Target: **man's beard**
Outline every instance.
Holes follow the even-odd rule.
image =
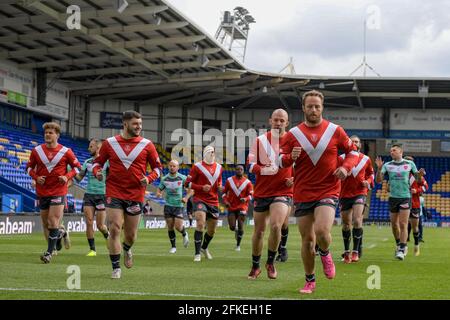
[[[140,135],[138,134],[140,133],[136,134],[133,129],[129,128],[127,130],[128,135],[133,137],[137,137]]]
[[[320,116],[315,116],[317,117],[311,116],[306,115],[306,117],[305,115],[307,121],[313,124],[316,124],[320,122]]]

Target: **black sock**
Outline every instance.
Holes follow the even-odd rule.
[[[274,262],[275,257],[277,252],[275,251],[271,251],[269,248],[268,253],[267,264],[273,264]]]
[[[286,249],[286,246],[288,238],[289,229],[288,227],[285,229],[281,229],[281,240],[279,245],[278,252],[281,252],[282,250]]]
[[[344,249],[345,251],[349,251],[350,243],[351,231],[349,230],[342,230],[342,234],[344,243]]]
[[[237,235],[237,246],[240,246],[241,241],[243,237],[244,231],[245,230],[238,230]]]
[[[213,236],[210,236],[206,231],[204,237],[202,247],[202,249],[207,249],[210,242],[213,238]]]
[[[173,230],[170,231],[169,229],[168,234],[172,248],[176,247],[176,235],[174,230]]]
[[[96,250],[95,247],[95,239],[93,238],[91,239],[87,239],[89,244],[90,250],[96,251],[94,250]]]
[[[123,250],[125,251],[129,251],[131,249],[132,245],[129,245],[124,242],[123,242],[122,246],[123,244]]]
[[[191,218],[189,218],[189,225],[192,226],[193,219]]]
[[[415,245],[419,245],[419,234],[421,233],[417,232],[418,233],[414,232],[413,233],[414,239],[414,243]]]
[[[396,239],[395,242],[396,240],[396,245],[399,246],[400,244],[400,239]]]
[[[360,242],[362,238],[363,229],[361,228],[353,228],[353,251],[359,251],[360,246]]]
[[[403,252],[404,254],[405,251],[406,243],[399,243],[399,250]]]
[[[421,240],[423,237],[423,231],[422,216],[420,216],[419,221],[419,239]]]
[[[311,275],[305,274],[305,278],[307,282],[315,282],[315,274],[309,274]]]
[[[198,231],[196,230],[194,234],[195,252],[196,255],[200,254],[201,243],[202,241],[203,236],[203,232],[202,231]]]
[[[329,253],[329,249],[325,250],[326,251],[322,250],[319,246],[319,252],[320,256],[327,256]]]
[[[56,229],[49,229],[48,242],[48,247],[47,252],[51,254],[53,251],[56,245],[57,239],[58,241],[59,230],[55,228]]]
[[[186,235],[186,231],[184,227],[183,228],[180,232],[184,238]]]
[[[112,264],[112,268],[113,270],[116,269],[120,268],[120,254],[115,254],[117,255],[110,255],[110,259]]]
[[[256,256],[252,255],[252,267],[256,269],[259,268],[260,268],[260,260],[261,256]]]

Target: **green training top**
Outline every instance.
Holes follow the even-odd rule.
[[[410,185],[409,183],[410,173],[416,174],[418,171],[416,166],[414,162],[407,160],[403,159],[398,162],[394,161],[390,161],[384,164],[381,171],[383,175],[387,173],[388,174],[390,189],[390,197],[395,198],[411,198]]]
[[[165,190],[165,197],[166,205],[174,207],[184,207],[182,200],[183,196],[184,184],[187,178],[187,177],[179,173],[176,174],[176,176],[172,176],[170,173],[161,178],[159,186],[160,191]]]
[[[92,174],[92,169],[94,158],[92,157],[86,160],[83,164],[81,171],[83,171],[80,173],[88,177],[88,182],[87,186],[86,193],[91,194],[103,195],[105,194],[106,178],[106,174],[109,167],[109,161],[108,161],[104,164],[102,174],[103,172],[103,179],[102,181],[98,181],[96,177]]]

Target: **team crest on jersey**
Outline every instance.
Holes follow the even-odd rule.
[[[130,145],[128,144],[127,143],[124,147],[124,150],[127,152],[129,152],[131,149]]]
[[[318,135],[316,134],[311,134],[311,139],[313,142],[317,142],[318,138]]]
[[[403,168],[406,170],[408,170],[408,165],[404,165]]]
[[[178,181],[178,186],[182,185],[181,184],[181,181]]]
[[[48,155],[48,158],[53,158],[54,157],[54,153],[50,152]]]
[[[126,211],[133,214],[133,213],[137,213],[141,211],[141,207],[137,204],[126,208]]]

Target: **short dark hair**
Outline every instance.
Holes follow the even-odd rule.
[[[392,143],[391,148],[395,147],[399,148],[403,150],[402,145],[400,144],[393,144]]]
[[[123,111],[122,120],[123,121],[127,121],[133,119],[133,118],[142,119],[142,115],[139,113],[133,110],[128,110],[124,112]]]

